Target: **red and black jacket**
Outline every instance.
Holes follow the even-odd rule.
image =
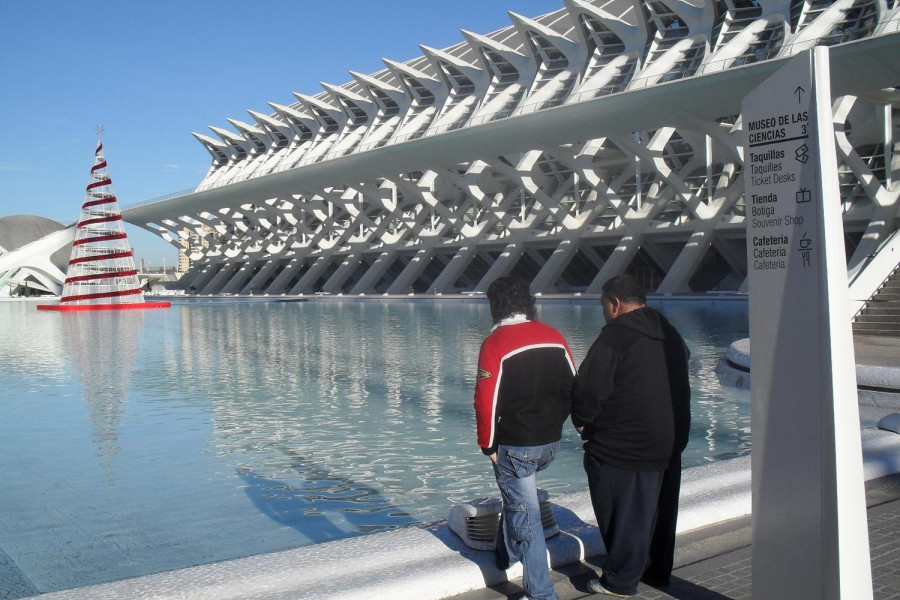
[[[563,424],[569,415],[571,391],[576,370],[572,355],[563,336],[553,328],[538,321],[529,321],[520,316],[502,321],[484,341],[480,351],[474,403],[476,416],[478,444],[486,455],[494,454],[499,444],[518,446],[535,446],[560,441]]]

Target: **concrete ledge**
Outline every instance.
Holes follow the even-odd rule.
[[[866,359],[857,357],[856,373],[858,397],[861,405],[883,408],[900,408],[900,367],[875,364],[867,364]],[[720,382],[724,385],[740,389],[749,390],[751,381],[751,358],[749,337],[733,342],[726,351],[725,356],[719,359],[715,371]]]
[[[728,361],[740,367],[749,371],[751,367],[750,342],[749,338],[745,338],[734,341],[726,351],[726,357]]]
[[[214,600],[363,599],[382,598],[421,600],[437,600],[522,576],[520,564],[502,573],[493,564],[493,553],[471,550],[442,522],[428,527],[403,529],[310,546],[294,550],[250,557],[39,596],[44,600],[74,600],[169,599]],[[681,534],[751,514],[750,456],[688,469],[684,471],[678,532]],[[588,491],[551,498],[561,533],[547,540],[552,566],[559,567],[606,553],[595,524]],[[866,481],[900,472],[900,434],[875,429],[862,431]]]
[[[900,391],[900,368],[892,367],[866,365],[864,364],[857,364],[856,368],[857,380],[858,385],[862,385],[885,390],[889,390]]]
[[[251,557],[48,594],[39,597],[45,600],[118,600],[129,598],[220,600],[231,599],[366,599],[379,598],[436,600],[521,576],[521,565],[516,565],[504,573],[493,566],[493,553],[471,550],[442,523],[433,527],[404,529],[310,546],[294,550]],[[554,567],[569,564],[605,552],[595,526],[572,519],[563,510],[556,510],[560,526],[566,531],[547,540]]]

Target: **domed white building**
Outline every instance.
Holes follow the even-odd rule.
[[[64,279],[71,249],[71,243],[74,239],[74,231],[55,221],[39,216],[18,215],[0,218],[0,296],[21,296],[58,294]]]

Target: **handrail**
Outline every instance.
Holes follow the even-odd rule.
[[[870,258],[864,268],[860,270],[850,283],[849,292],[851,318],[856,318],[866,306],[869,301],[900,266],[900,230],[896,230]]]
[[[277,165],[261,174],[252,172],[209,183],[201,182],[198,186],[122,207],[125,211],[241,182],[262,176],[296,169],[353,154],[365,152],[459,129],[460,125],[451,123],[427,128],[423,131],[407,133],[403,135],[326,153],[305,159],[301,158],[288,164]],[[469,119],[465,124],[466,129],[501,119],[523,116],[542,110],[546,110],[583,102],[601,97],[610,96],[648,87],[669,73],[661,72],[645,76],[633,77],[626,86],[619,91],[602,93],[602,88],[580,92],[568,97],[564,103],[547,108],[547,98],[531,102],[526,102],[511,109],[506,109]],[[759,61],[745,62],[737,69],[792,56],[837,36],[833,34],[782,46],[774,56]],[[746,57],[740,55],[701,64],[695,73],[670,82],[678,81],[725,70],[729,64]],[[900,31],[900,17],[879,23],[870,35],[859,39],[868,39]],[[861,40],[849,40],[832,45],[837,46]]]

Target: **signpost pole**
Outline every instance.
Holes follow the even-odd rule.
[[[750,299],[752,463],[752,596],[756,598],[871,600],[872,588],[852,332],[847,315],[848,287],[832,116],[828,48],[817,47],[795,57],[745,98],[743,106],[745,196]]]

